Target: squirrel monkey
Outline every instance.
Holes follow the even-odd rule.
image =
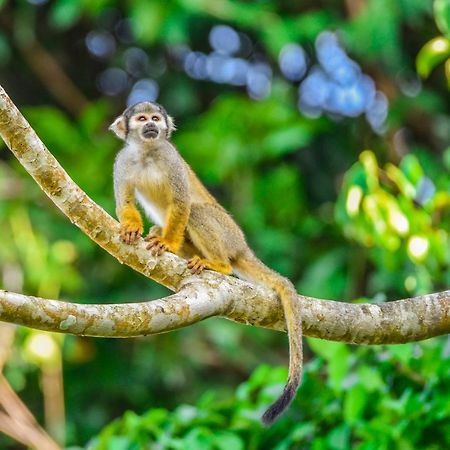
[[[128,108],[109,127],[119,138],[125,141],[125,145],[116,158],[114,166],[114,187],[116,202],[116,212],[121,225],[121,239],[129,245],[143,234],[143,221],[135,205],[136,199],[154,224],[146,238],[148,248],[153,255],[160,255],[167,250],[188,259],[188,268],[196,275],[206,268],[228,275],[234,273],[242,279],[265,285],[273,289],[281,299],[289,338],[289,376],[282,395],[265,412],[261,420],[268,426],[286,409],[294,397],[300,382],[302,369],[302,335],[300,311],[296,290],[290,281],[267,267],[256,257],[246,242],[243,232],[226,211],[207,190],[170,141],[171,135],[175,128],[173,120],[158,103],[142,102]]]

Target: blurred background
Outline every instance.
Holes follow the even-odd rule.
[[[242,226],[254,251],[270,266],[290,278],[302,294],[346,301],[382,302],[447,289],[450,284],[450,101],[450,2],[446,0],[247,1],[221,0],[118,0],[0,0],[0,82],[68,173],[98,203],[113,215],[112,164],[121,143],[106,129],[125,106],[142,100],[157,100],[175,117],[178,129],[173,138],[180,151],[213,193]],[[304,382],[290,411],[270,429],[263,429],[258,421],[263,410],[280,392],[287,373],[288,350],[286,335],[214,319],[171,333],[135,340],[106,340],[47,334],[19,327],[0,325],[0,432],[0,449],[20,449],[31,434],[17,424],[29,409],[56,442],[68,447],[122,450],[141,449],[332,449],[450,449],[449,402],[450,343],[447,337],[398,346],[358,347],[306,338]],[[58,211],[1,142],[0,165],[0,289],[88,303],[142,301],[168,295],[162,287],[124,267],[89,240]]]

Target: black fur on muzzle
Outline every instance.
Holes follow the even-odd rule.
[[[151,138],[153,139],[157,137],[159,133],[159,131],[156,125],[152,123],[149,123],[145,125],[142,130],[142,136],[145,138]]]

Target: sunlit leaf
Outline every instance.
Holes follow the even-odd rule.
[[[450,58],[448,59],[447,59],[444,66],[445,70],[446,79],[447,79],[448,88],[450,89]]]
[[[385,168],[387,174],[391,180],[395,183],[397,187],[403,195],[409,198],[413,199],[416,194],[416,190],[415,186],[406,176],[403,171],[402,171],[397,167],[392,164],[388,163]]]
[[[153,43],[158,38],[160,30],[163,25],[165,16],[167,12],[167,9],[163,3],[155,2],[150,2],[146,0],[139,0],[132,3],[131,18],[134,25],[134,29],[137,39],[147,44]]]
[[[50,20],[51,24],[57,28],[61,29],[65,29],[69,28],[75,24],[81,16],[82,12],[82,9],[78,0],[58,0],[53,3],[50,16]]]
[[[379,184],[378,179],[378,164],[375,156],[373,152],[369,150],[366,150],[361,153],[359,158],[365,170],[367,179],[366,178],[369,191],[373,191],[377,189]]]
[[[361,419],[366,404],[368,400],[367,392],[365,390],[360,384],[354,384],[345,394],[343,406],[344,410],[343,409],[345,420],[350,424]]]
[[[215,447],[216,445],[217,450],[231,450],[229,449],[243,450],[245,449],[245,445],[243,440],[237,435],[230,432],[224,431],[216,434]]]
[[[441,32],[448,35],[450,32],[450,0],[435,0],[433,4],[434,8],[435,22],[436,20],[437,25]]]
[[[410,182],[414,185],[418,186],[420,181],[424,176],[424,171],[418,159],[415,155],[409,154],[404,157],[401,161],[399,166],[401,170],[407,177]]]
[[[379,390],[383,390],[385,387],[385,383],[382,378],[380,372],[375,368],[370,367],[366,365],[358,367],[358,373],[359,383],[369,392],[371,392]]]
[[[326,447],[323,447],[324,450],[347,450],[349,447],[350,441],[349,443],[350,437],[350,428],[348,424],[344,423],[339,426],[333,429],[328,433],[327,438],[327,442]]]
[[[99,13],[103,10],[102,9],[112,5],[115,3],[114,0],[82,0],[81,2],[79,1],[88,12],[94,15]]]
[[[423,262],[427,258],[429,251],[430,246],[428,238],[424,236],[414,235],[408,240],[408,253],[412,260],[418,262]]]
[[[450,56],[450,40],[441,36],[442,37],[437,37],[431,40],[422,47],[417,56],[416,63],[417,71],[422,78],[427,78],[435,67]]]
[[[410,359],[411,359],[413,351],[413,344],[407,343],[409,344],[397,345],[388,345],[387,348],[391,354],[401,362],[405,364],[407,364]]]

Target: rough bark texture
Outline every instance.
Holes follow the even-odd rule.
[[[142,240],[130,247],[119,240],[119,224],[84,193],[73,181],[46,148],[0,86],[0,134],[13,153],[42,189],[67,217],[93,240],[118,260],[144,275],[179,293],[163,299],[150,302],[112,305],[84,305],[44,299],[0,291],[0,320],[46,330],[83,335],[117,337],[139,336],[167,331],[189,325],[212,316],[221,316],[247,324],[284,331],[284,321],[279,301],[270,290],[212,272],[206,272],[199,276],[190,275],[184,260],[168,252],[159,258],[151,257]],[[298,295],[302,304],[304,335],[346,342],[364,344],[399,343],[418,340],[448,333],[450,329],[450,291],[382,304],[354,304],[316,299]]]
[[[244,287],[245,298],[238,297],[241,287],[225,285],[215,287],[203,282],[187,286],[178,293],[162,299],[146,302],[119,304],[78,304],[23,295],[0,290],[0,320],[20,324],[43,330],[81,335],[108,337],[136,337],[164,332],[183,327],[213,316],[220,316],[246,324],[278,330],[285,330],[282,312],[278,301],[273,295],[266,297],[263,288]],[[354,304],[316,299],[300,296],[298,300],[302,303],[304,335],[313,337],[357,344],[389,344],[416,341],[448,333],[450,329],[449,299],[450,291],[382,304]]]

